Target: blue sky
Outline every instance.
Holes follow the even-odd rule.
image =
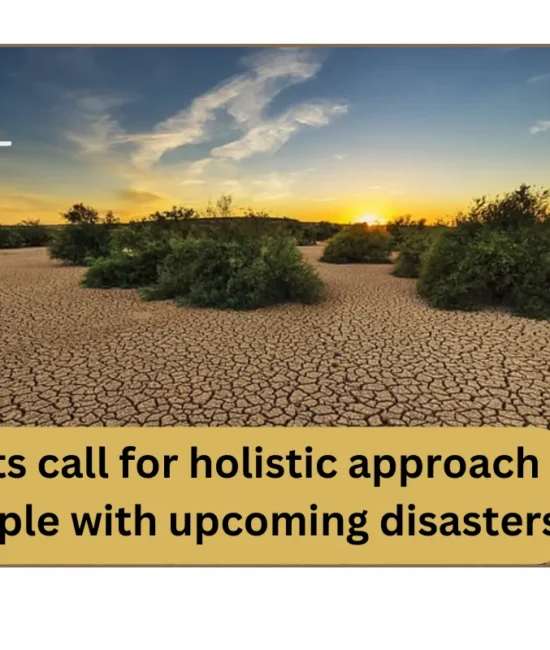
[[[236,207],[252,206],[298,218],[349,221],[370,213],[385,218],[406,213],[430,218],[445,217],[466,206],[474,196],[511,190],[522,182],[550,187],[550,48],[416,48],[406,47],[346,48],[0,48],[0,139],[13,141],[13,147],[0,149],[0,223],[12,223],[35,216],[46,222],[59,221],[59,212],[79,200],[103,210],[112,209],[125,219],[178,203],[199,208],[222,193],[232,193]]]

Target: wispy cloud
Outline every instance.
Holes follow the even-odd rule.
[[[543,121],[538,121],[535,126],[530,127],[529,132],[532,134],[534,134],[545,131],[550,130],[550,120],[547,120]]]
[[[164,199],[162,195],[152,192],[133,189],[123,189],[115,192],[115,195],[119,200],[126,201],[133,203],[137,203],[141,205],[151,204]]]
[[[547,73],[543,74],[534,76],[529,79],[528,78],[528,83],[536,83],[544,81],[550,81],[550,73]]]
[[[344,159],[344,155],[339,153],[336,153],[334,157],[335,160],[340,161]]]
[[[205,180],[193,178],[188,178],[190,179],[183,179],[179,184],[183,186],[202,185],[206,184]]]
[[[84,93],[70,94],[69,99],[74,102],[75,108],[71,118],[73,124],[71,129],[66,135],[69,140],[78,146],[81,152],[85,154],[102,154],[107,152],[122,132],[118,122],[110,115],[113,109],[127,102],[128,98],[120,96],[96,96]]]
[[[221,190],[225,193],[229,193],[239,195],[246,194],[246,191],[241,180],[235,179],[226,179],[219,184]]]
[[[281,174],[277,172],[273,172],[262,177],[256,179],[252,181],[252,191],[254,199],[260,201],[269,201],[289,197],[292,193],[292,187],[297,180],[297,176],[292,174]]]
[[[214,148],[211,153],[212,158],[206,158],[189,166],[187,172],[192,175],[200,175],[214,159],[237,161],[254,154],[274,152],[303,127],[326,125],[335,116],[348,110],[345,102],[322,101],[306,103],[288,109],[279,116],[264,118],[265,111],[277,95],[290,86],[304,82],[314,77],[321,69],[325,55],[324,51],[286,47],[273,50],[265,50],[243,59],[245,70],[193,100],[190,105],[154,126],[150,132],[138,133],[125,132],[113,115],[113,110],[122,103],[120,98],[106,98],[83,96],[77,98],[78,127],[68,132],[68,137],[86,153],[103,153],[120,145],[132,146],[131,162],[136,168],[149,169],[167,152],[188,145],[208,141],[217,116],[221,113],[227,114],[245,135],[228,143]]]
[[[15,223],[28,218],[40,218],[59,213],[59,201],[49,196],[36,194],[20,194],[16,192],[12,192],[8,188],[0,186],[0,225],[4,224]]]
[[[253,201],[258,202],[267,202],[290,197],[294,192],[294,187],[296,183],[315,170],[311,168],[307,168],[299,171],[285,172],[275,171],[250,177],[243,177],[239,179],[228,179],[220,183],[220,188],[227,192],[246,195]]]
[[[342,103],[323,102],[315,104],[309,103],[293,108],[276,118],[251,129],[240,139],[213,149],[210,154],[217,158],[228,159],[237,161],[258,153],[266,153],[276,151],[304,126],[317,127],[328,124],[333,117],[347,112],[347,105]]]
[[[247,57],[244,61],[246,68],[245,72],[232,77],[206,93],[194,99],[191,105],[155,126],[152,133],[138,134],[129,134],[116,138],[120,141],[132,142],[137,146],[133,158],[135,165],[148,167],[158,161],[165,152],[187,145],[207,140],[209,135],[209,126],[219,111],[224,111],[234,119],[240,128],[260,128],[263,112],[276,96],[286,88],[292,85],[303,82],[315,76],[322,66],[322,58],[318,51],[296,48],[282,48],[278,50],[271,50]]]

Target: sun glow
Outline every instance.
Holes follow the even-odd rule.
[[[373,214],[365,214],[360,216],[356,219],[356,223],[366,224],[371,226],[375,225],[379,225],[383,223],[383,219],[379,215]]]

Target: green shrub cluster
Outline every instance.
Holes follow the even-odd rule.
[[[300,246],[308,246],[315,245],[319,242],[326,241],[335,235],[341,230],[341,226],[337,224],[326,222],[301,222],[295,221],[289,229],[291,234],[293,235]]]
[[[369,228],[364,225],[356,225],[339,232],[329,240],[321,257],[321,261],[340,264],[353,263],[390,263],[391,237],[386,231],[378,228]]]
[[[159,268],[158,284],[142,293],[146,299],[176,299],[179,303],[193,306],[238,309],[250,309],[288,302],[313,303],[321,299],[324,285],[311,266],[304,261],[293,238],[280,234],[258,238],[228,238],[201,236],[170,240],[171,251]]]
[[[83,285],[90,288],[136,288],[155,284],[158,278],[158,268],[161,263],[170,252],[170,238],[177,236],[167,230],[161,230],[149,227],[140,228],[121,228],[114,231],[111,236],[109,255],[90,260],[90,265],[85,274],[82,281]]]
[[[106,253],[87,260],[90,265],[82,280],[84,286],[94,288],[140,288],[145,299],[176,299],[179,303],[197,306],[239,309],[249,309],[285,302],[314,303],[323,296],[323,284],[311,266],[304,261],[286,220],[274,220],[255,214],[240,218],[215,217],[197,221],[194,217],[174,218],[175,210],[168,213],[156,213],[149,218],[114,229],[110,235]]]
[[[469,213],[458,217],[454,228],[449,228],[440,232],[423,259],[418,286],[419,293],[434,307],[449,309],[474,310],[490,307],[506,307],[521,315],[536,318],[550,318],[550,225],[548,209],[549,192],[538,192],[523,184],[519,189],[493,201],[482,199],[475,201]]]
[[[97,211],[90,207],[80,204],[76,204],[66,213],[62,215],[67,224],[58,230],[54,235],[49,246],[49,253],[51,257],[71,264],[80,265],[88,264],[92,259],[109,256],[110,251],[110,241],[111,233],[118,223],[111,211],[104,217],[100,217]]]
[[[241,217],[232,216],[230,203],[225,196],[224,202],[216,204],[204,218],[192,209],[175,207],[123,226],[109,213],[103,218],[92,208],[78,203],[62,216],[66,222],[50,244],[50,256],[67,262],[88,266],[82,280],[84,286],[92,288],[139,288],[146,299],[175,299],[180,303],[204,307],[249,309],[287,302],[315,303],[323,297],[324,285],[312,267],[304,261],[297,245],[313,244],[334,234],[340,227],[325,222],[305,224],[292,219],[276,219],[263,212],[256,212],[250,209]]]
[[[0,249],[7,249],[22,248],[24,245],[24,241],[21,235],[16,228],[8,226],[0,226]]]
[[[426,254],[441,228],[419,225],[415,227],[411,227],[404,233],[402,233],[401,242],[398,249],[398,254],[393,271],[394,276],[406,278],[418,278],[419,276],[423,260]]]
[[[156,242],[165,235],[184,237],[192,235],[198,237],[206,236],[228,239],[245,239],[285,233],[294,237],[299,245],[311,245],[329,238],[341,228],[337,225],[326,222],[306,223],[287,218],[272,218],[266,211],[245,210],[242,216],[233,216],[230,196],[220,197],[215,206],[209,206],[204,216],[192,209],[176,205],[169,210],[155,212],[146,217],[122,226],[110,211],[104,218],[92,208],[81,203],[73,206],[62,216],[66,224],[56,231],[49,244],[50,257],[72,264],[88,265],[95,259],[103,259],[102,267],[106,274],[117,274],[119,269],[128,269],[137,263],[135,256],[131,262],[128,256],[118,254],[122,248],[111,245],[113,231],[143,233],[145,238]],[[0,246],[11,247],[22,245],[18,233],[8,235],[0,231]],[[113,251],[118,253],[110,260]],[[139,251],[145,251],[142,245]]]
[[[50,230],[45,226],[41,224],[39,220],[26,220],[14,226],[4,226],[0,225],[0,249],[31,247],[41,247],[46,245],[50,238]]]
[[[403,245],[408,238],[410,234],[415,232],[425,226],[425,219],[415,220],[409,215],[405,215],[393,219],[386,224],[385,228],[391,238],[391,246],[392,250],[400,250]]]

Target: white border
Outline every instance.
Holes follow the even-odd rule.
[[[538,0],[524,0],[520,5],[492,0],[463,0],[455,5],[437,0],[386,0],[378,2],[361,2],[357,0],[340,0],[336,4],[307,0],[279,0],[275,3],[260,3],[256,0],[210,0],[206,2],[183,2],[179,0],[157,0],[153,3],[140,3],[133,0],[97,0],[83,7],[69,0],[19,0],[3,3],[0,25],[0,43],[51,44],[59,43],[192,44],[321,44],[347,43],[362,44],[400,43],[419,44],[464,43],[503,44],[548,42],[548,4]]]
[[[308,650],[350,648],[416,648],[439,650],[530,648],[545,647],[548,631],[548,601],[550,569],[525,569],[174,569],[4,569],[0,571],[0,603],[2,648],[25,648],[97,650],[191,648],[235,648],[239,650]]]

